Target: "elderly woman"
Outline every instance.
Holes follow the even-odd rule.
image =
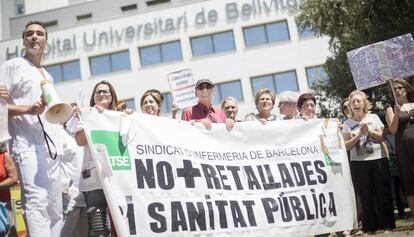
[[[143,113],[153,115],[160,116],[161,108],[163,101],[164,98],[161,92],[155,89],[150,89],[145,92],[142,96],[140,102],[141,109]]]
[[[234,97],[230,96],[226,97],[225,97],[222,102],[221,105],[222,110],[225,112],[227,118],[230,119],[235,120],[233,121],[238,122],[238,120],[236,119],[238,111],[238,106],[237,101]]]
[[[89,236],[106,236],[109,232],[106,221],[107,205],[101,183],[98,176],[94,161],[91,155],[87,142],[83,128],[83,124],[79,123],[75,137],[77,144],[84,147],[84,153],[82,169],[79,185],[79,191],[83,192],[85,199],[87,209],[89,230]],[[113,87],[108,81],[101,81],[94,86],[90,101],[90,107],[96,107],[99,111],[110,110],[117,110],[118,101],[117,96]]]
[[[316,100],[315,96],[311,93],[304,93],[300,95],[298,99],[297,104],[300,115],[303,119],[312,119],[316,118]]]
[[[351,171],[354,178],[356,191],[359,195],[363,210],[362,225],[363,231],[369,235],[380,229],[390,230],[395,228],[395,224],[390,184],[388,162],[385,151],[381,143],[383,139],[382,134],[384,126],[377,115],[369,113],[371,106],[365,93],[356,89],[348,96],[350,111],[351,113],[349,119],[344,122],[343,135],[345,141],[346,149],[350,151]]]
[[[395,135],[395,145],[401,181],[402,181],[402,190],[407,199],[408,205],[410,207],[412,216],[414,216],[414,89],[406,80],[397,80],[393,82],[397,101],[397,105],[394,112],[391,107],[386,110],[386,120],[389,126],[389,131]]]
[[[287,120],[291,119],[295,119],[300,117],[298,114],[297,107],[298,95],[296,92],[290,91],[283,91],[279,96],[279,108],[281,119]]]
[[[251,113],[247,115],[246,114],[245,121],[258,121],[263,124],[267,124],[267,121],[272,121],[277,120],[277,116],[275,114],[271,114],[274,107],[275,101],[275,94],[269,89],[265,88],[258,91],[257,92],[255,96],[255,104],[258,111],[258,113],[257,114]]]

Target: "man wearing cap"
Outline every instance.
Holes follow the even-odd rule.
[[[212,101],[214,90],[214,85],[212,81],[208,79],[201,79],[196,82],[195,89],[195,93],[199,100],[198,104],[191,107],[186,108],[182,114],[182,120],[189,121],[197,122],[201,122],[207,129],[211,129],[213,123],[226,123],[227,130],[229,130],[234,126],[234,121],[230,119],[227,119],[225,114],[220,107],[212,107]]]
[[[40,84],[42,80],[53,81],[52,76],[41,66],[42,56],[47,43],[47,32],[43,23],[31,20],[26,26],[22,34],[25,56],[11,59],[3,63],[0,67],[0,84],[4,84],[9,92],[8,105],[9,119],[9,130],[12,137],[11,143],[11,153],[18,169],[19,179],[22,190],[22,205],[29,237],[51,237],[60,236],[62,221],[62,203],[59,160],[56,156],[63,154],[63,145],[56,133],[60,129],[59,125],[49,123],[44,119],[45,102],[41,100],[42,91]]]

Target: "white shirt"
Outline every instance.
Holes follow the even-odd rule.
[[[367,136],[362,136],[355,146],[351,148],[350,155],[350,161],[363,161],[374,160],[382,158],[386,156],[385,152],[381,143],[373,140]],[[360,121],[356,121],[352,119],[349,119],[344,122],[343,134],[349,134],[351,138],[355,136],[359,133],[360,129],[360,123],[364,123],[367,124],[369,130],[379,129],[383,129],[384,126],[379,117],[375,114],[368,114]]]
[[[36,102],[41,100],[42,91],[40,81],[44,79],[39,70],[39,69],[26,59],[21,57],[9,60],[2,64],[0,68],[0,82],[7,86],[9,93],[9,98],[8,103],[14,105],[31,105]],[[27,115],[16,116],[9,119],[9,130],[12,137],[11,145],[11,150],[13,154],[18,154],[25,151],[35,151],[36,149],[47,149],[42,129],[37,116],[25,114]],[[63,154],[63,145],[59,138],[57,129],[62,129],[59,125],[51,124],[46,121],[43,113],[40,117],[44,126],[45,130],[51,138],[56,147],[58,154]],[[42,69],[47,80],[53,83],[53,79],[49,73]]]

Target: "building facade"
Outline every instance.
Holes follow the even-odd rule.
[[[47,70],[55,77],[55,87],[62,100],[68,102],[77,102],[87,106],[94,85],[101,80],[107,80],[113,84],[120,99],[128,102],[129,107],[135,107],[138,111],[140,96],[148,89],[155,88],[166,94],[162,110],[167,116],[171,109],[172,99],[167,78],[168,73],[190,68],[195,80],[202,78],[209,78],[216,83],[214,104],[218,104],[226,96],[232,96],[239,100],[239,119],[249,112],[255,112],[254,95],[259,88],[267,87],[278,93],[287,90],[306,92],[314,81],[324,77],[322,66],[330,53],[328,49],[328,37],[314,37],[312,32],[300,31],[294,20],[294,14],[291,9],[300,5],[300,0],[154,0],[150,1],[134,0],[113,1],[109,0],[81,1],[59,0],[54,8],[28,13],[29,5],[18,14],[17,3],[30,1],[3,0],[0,9],[2,13],[1,23],[2,27],[0,47],[0,63],[10,58],[24,55],[21,34],[26,22],[30,20],[39,20],[47,23],[49,33],[48,44],[43,63]]]

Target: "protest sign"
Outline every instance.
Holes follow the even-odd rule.
[[[402,79],[411,75],[414,75],[414,43],[411,34],[408,34],[359,48],[351,51],[347,53],[348,60],[355,83],[358,89],[361,90],[380,85],[384,83],[388,80]]]
[[[236,123],[232,131],[228,132],[223,124],[214,124],[212,129],[208,130],[198,123],[193,126],[188,122],[141,114],[125,115],[111,111],[98,112],[87,109],[82,111],[82,118],[87,136],[111,211],[119,236],[238,236],[242,235],[255,236],[301,236],[353,229],[356,218],[354,193],[345,149],[342,137],[338,132],[336,120],[291,120],[270,122],[264,126],[254,122]]]
[[[195,92],[193,76],[191,69],[183,69],[183,70],[172,72],[167,75],[172,95],[175,103],[178,107],[182,109],[197,104],[198,100],[196,96],[195,97]]]
[[[0,98],[0,142],[3,142],[11,138],[10,137],[8,130],[8,112],[7,103],[5,99]]]

